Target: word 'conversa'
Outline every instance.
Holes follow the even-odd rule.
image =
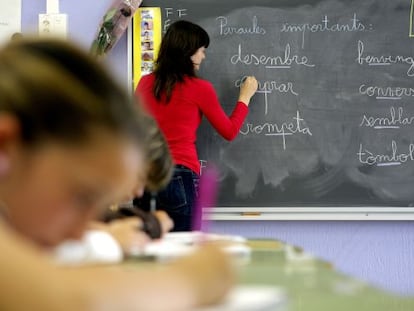
[[[291,122],[285,122],[281,124],[267,122],[263,124],[256,125],[251,123],[246,123],[240,131],[240,135],[247,135],[252,134],[270,136],[281,136],[283,143],[283,149],[286,150],[286,136],[296,134],[300,134],[312,136],[311,130],[307,127],[303,118],[302,119],[298,110],[296,116],[292,118],[294,120]]]

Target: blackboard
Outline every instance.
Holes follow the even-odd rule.
[[[213,83],[223,107],[230,114],[238,95],[238,86],[245,75],[255,75],[259,82],[259,91],[251,102],[249,115],[237,138],[232,142],[225,142],[206,121],[200,128],[197,144],[203,168],[215,162],[220,172],[220,187],[219,206],[238,207],[362,207],[367,206],[390,207],[409,207],[414,205],[414,40],[412,33],[412,4],[409,0],[161,0],[147,0],[142,5],[162,7],[164,29],[172,22],[180,18],[198,23],[209,32],[211,42],[199,75]]]

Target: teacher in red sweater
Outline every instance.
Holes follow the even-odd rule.
[[[172,180],[166,188],[157,195],[158,208],[165,210],[174,221],[174,231],[191,231],[192,210],[197,193],[200,169],[199,161],[196,148],[196,132],[204,115],[221,136],[228,140],[233,140],[237,135],[248,113],[248,106],[251,98],[257,90],[258,84],[256,79],[251,76],[246,78],[240,89],[239,98],[231,115],[227,116],[220,105],[215,91],[211,83],[196,76],[201,64],[205,57],[205,50],[208,46],[210,40],[206,31],[198,25],[184,20],[180,20],[170,25],[162,40],[154,72],[141,78],[136,90],[136,94],[141,100],[149,112],[153,115],[166,139],[175,163],[175,170]]]

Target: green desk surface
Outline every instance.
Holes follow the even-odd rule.
[[[335,271],[334,267],[328,263],[317,259],[292,247],[276,241],[248,241],[253,250],[250,262],[240,267],[240,282],[246,284],[264,284],[278,286],[285,289],[287,296],[287,306],[282,310],[297,311],[318,311],[322,310],[349,311],[369,310],[374,311],[414,311],[414,297],[405,297],[385,292],[368,284]]]
[[[355,278],[347,276],[339,272],[329,263],[318,259],[293,247],[274,240],[251,240],[247,242],[252,249],[250,260],[238,262],[239,284],[262,285],[271,285],[283,289],[286,294],[287,298],[276,311],[368,311],[414,311],[414,297],[406,297],[387,292]],[[146,261],[127,260],[126,265],[132,265],[136,268],[161,268],[165,265]]]

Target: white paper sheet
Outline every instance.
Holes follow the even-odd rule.
[[[196,250],[201,242],[224,242],[221,249],[239,260],[240,263],[246,263],[250,260],[251,248],[245,243],[246,239],[240,236],[230,235],[224,235],[209,233],[205,233],[197,231],[192,232],[175,232],[166,234],[163,239],[152,241],[143,248],[135,249],[131,249],[127,254],[128,257],[135,257],[150,256],[161,262],[164,262],[176,259],[190,254]]]
[[[238,285],[229,294],[223,303],[218,305],[204,308],[200,308],[193,311],[283,311],[287,310],[288,302],[287,296],[285,290],[282,288],[274,286],[256,285]]]
[[[21,0],[7,0],[5,1],[1,1],[0,8],[0,45],[8,41],[13,34],[17,32],[21,32]]]

